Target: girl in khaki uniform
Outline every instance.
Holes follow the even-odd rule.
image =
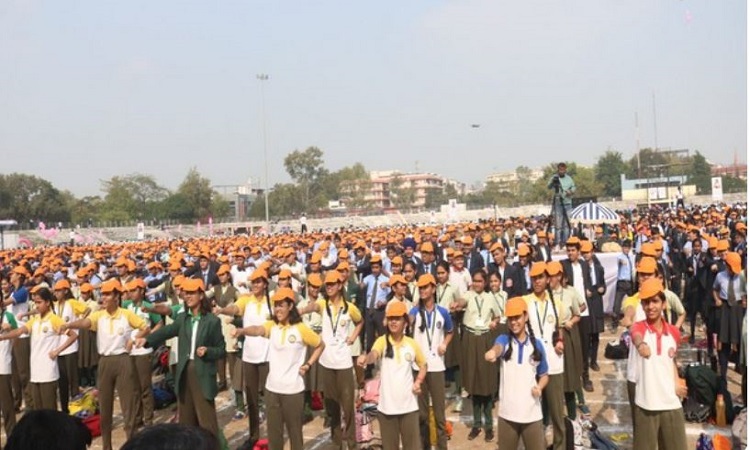
[[[134,412],[137,392],[135,370],[128,354],[129,349],[132,345],[130,338],[132,330],[137,329],[141,331],[135,337],[140,338],[148,334],[149,328],[145,321],[131,312],[119,307],[122,293],[122,283],[116,279],[111,279],[101,284],[101,296],[103,308],[82,319],[62,325],[62,329],[90,329],[97,332],[97,347],[100,355],[97,381],[101,418],[102,446],[104,450],[112,450],[112,430],[115,388],[119,397],[126,435],[129,439],[135,427],[134,421],[135,417]]]
[[[297,295],[290,287],[283,287],[276,290],[273,296],[274,314],[272,319],[259,326],[252,326],[236,330],[234,335],[264,336],[270,340],[269,353],[269,375],[265,384],[269,441],[270,449],[282,449],[284,445],[284,428],[286,428],[292,450],[303,450],[302,419],[301,411],[304,404],[304,377],[317,360],[325,347],[319,335],[304,324],[294,304]],[[306,355],[308,348],[314,349],[308,359]]]
[[[378,413],[383,449],[397,449],[401,446],[405,450],[420,450],[422,446],[419,429],[419,409],[417,396],[421,394],[421,386],[427,374],[427,362],[419,345],[411,338],[405,335],[410,319],[404,302],[392,302],[386,309],[386,316],[388,323],[386,334],[376,339],[370,353],[359,357],[358,364],[361,368],[380,360],[381,380],[379,394]],[[413,364],[418,367],[417,376],[414,375]]]
[[[34,288],[32,292],[32,298],[38,315],[34,315],[27,323],[10,332],[0,335],[0,340],[14,339],[23,334],[30,334],[31,344],[31,359],[30,386],[34,409],[57,409],[57,387],[59,376],[59,370],[57,360],[59,354],[75,342],[77,335],[74,331],[66,331],[67,339],[61,343],[59,333],[63,333],[63,320],[53,312],[53,294],[46,288]]]

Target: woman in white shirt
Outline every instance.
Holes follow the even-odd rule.
[[[0,334],[0,340],[14,339],[25,333],[30,334],[31,343],[30,386],[33,403],[33,409],[57,409],[57,392],[59,373],[57,358],[60,353],[76,341],[77,335],[73,330],[67,330],[64,334],[68,337],[61,341],[60,334],[61,328],[64,323],[62,319],[53,313],[53,294],[48,288],[34,288],[31,292],[37,314],[31,317],[27,323],[8,333]]]
[[[404,302],[393,302],[386,309],[386,316],[388,323],[386,334],[376,339],[370,353],[359,357],[358,364],[361,368],[380,360],[381,380],[379,394],[378,415],[383,449],[422,450],[419,430],[419,409],[417,397],[421,392],[421,385],[426,375],[427,369],[426,360],[418,344],[411,338],[405,335],[409,321],[408,311]],[[418,366],[418,374],[414,376],[413,365]]]
[[[295,306],[296,293],[289,287],[281,287],[273,295],[274,317],[260,326],[252,326],[236,330],[235,335],[263,336],[270,340],[268,359],[269,363],[269,375],[266,381],[265,390],[267,409],[267,426],[269,437],[269,446],[273,449],[282,449],[284,445],[284,428],[286,428],[292,450],[303,450],[302,419],[301,412],[304,406],[304,377],[320,356],[325,346],[320,337],[305,324]],[[314,349],[309,358],[306,357],[308,347]]]
[[[501,363],[499,388],[498,435],[498,450],[517,450],[519,438],[527,450],[544,450],[546,446],[543,430],[541,396],[548,381],[546,355],[543,344],[536,339],[528,322],[527,303],[522,297],[516,297],[508,300],[505,311],[509,332],[496,337],[494,346],[484,354],[487,361],[493,363],[500,359]]]

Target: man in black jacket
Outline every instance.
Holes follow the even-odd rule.
[[[591,323],[589,299],[592,294],[591,275],[584,260],[580,256],[580,238],[573,236],[566,241],[565,245],[568,258],[561,261],[568,285],[573,286],[586,301],[586,309],[581,311],[581,319],[579,323],[579,331],[582,343],[587,339],[591,328]],[[584,358],[583,365],[583,377],[584,389],[590,392],[593,391],[593,386],[588,376],[588,358]]]
[[[686,297],[688,319],[690,322],[690,344],[693,344],[695,340],[695,325],[698,313],[700,313],[704,324],[708,321],[703,306],[707,290],[711,288],[707,284],[707,278],[708,261],[706,253],[702,252],[702,243],[700,239],[693,240],[693,249],[691,254],[686,260]]]
[[[496,242],[489,248],[492,256],[492,260],[489,264],[488,269],[488,273],[498,273],[501,278],[501,284],[502,288],[507,294],[509,299],[511,298],[523,295],[523,289],[524,281],[516,267],[508,263],[506,257],[507,253],[505,248],[500,242]]]

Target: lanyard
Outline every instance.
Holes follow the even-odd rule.
[[[447,290],[448,285],[446,284],[447,285],[443,285],[443,289],[438,298],[438,304],[442,304],[442,299]]]
[[[502,306],[499,298],[498,297],[496,292],[492,292],[493,299],[496,301],[499,311],[500,309],[501,315],[504,315],[504,310],[503,306]]]
[[[484,300],[483,298],[481,303],[479,302],[479,298],[482,294],[476,294],[475,292],[475,298],[474,296],[475,303],[477,307],[477,312],[478,318],[480,318],[481,320],[482,314],[482,309],[484,304]]]
[[[539,326],[540,332],[540,337],[544,338],[544,327],[543,329],[544,324],[542,318],[540,318],[539,313],[539,308],[538,301],[534,300],[535,304],[535,308]],[[549,303],[548,301],[545,301],[545,307],[543,316],[544,320],[546,320]],[[553,301],[555,300],[550,300]]]
[[[437,309],[437,305],[434,305],[431,313],[425,311],[425,315],[427,322],[427,326],[425,332],[426,338],[427,336],[428,346],[429,350],[432,351],[432,338],[434,335],[435,328],[437,320],[437,315],[436,317]]]
[[[334,324],[333,318],[329,313],[329,318],[332,328],[332,333],[334,338],[336,337],[337,329],[341,316],[343,313],[343,306],[338,309],[336,316],[336,320]]]

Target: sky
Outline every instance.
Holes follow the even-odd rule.
[[[0,173],[20,172],[37,175],[79,196],[101,194],[101,180],[135,172],[153,175],[164,186],[174,190],[192,166],[216,185],[242,184],[250,178],[264,185],[264,153],[268,155],[269,184],[290,181],[282,165],[285,154],[315,145],[323,150],[327,168],[335,170],[361,161],[368,170],[430,171],[472,184],[494,171],[512,170],[521,165],[536,167],[563,159],[591,166],[608,148],[631,158],[637,146],[698,150],[712,162],[730,164],[736,151],[743,163],[747,158],[747,11],[746,0],[638,0],[500,1],[494,0],[270,1],[139,0],[113,1],[2,0],[0,8]],[[257,74],[268,74],[267,81],[258,81]]]

